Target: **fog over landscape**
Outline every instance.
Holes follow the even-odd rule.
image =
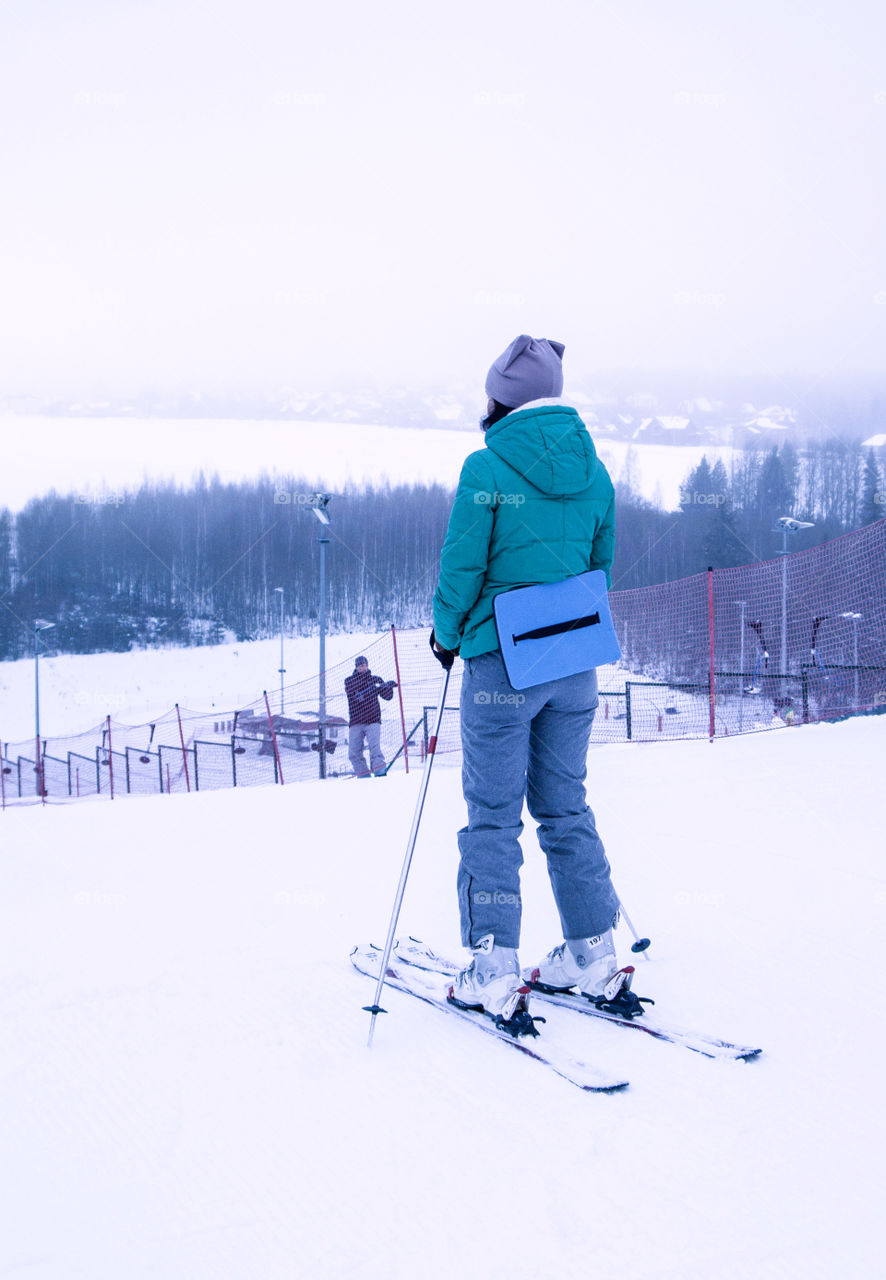
[[[397,0],[368,7],[346,0],[315,9],[278,0],[29,2],[5,5],[0,50],[0,281],[0,657],[15,657],[32,643],[26,618],[56,617],[58,644],[83,651],[273,628],[268,578],[310,580],[303,507],[278,497],[322,486],[349,492],[336,527],[395,596],[357,582],[331,615],[335,627],[370,627],[397,606],[411,624],[425,620],[452,493],[465,456],[480,445],[486,368],[516,332],[564,341],[565,396],[579,409],[618,488],[618,586],[633,587],[773,555],[772,520],[788,511],[810,522],[807,547],[879,519],[886,491],[886,247],[881,233],[886,115],[882,9],[868,0],[725,4],[556,0],[542,10],[524,0],[456,1],[440,14]],[[182,614],[174,597],[176,572],[202,582],[211,565],[229,593]],[[418,567],[406,556],[399,512],[410,510]]]
[[[886,80],[882,67],[884,12],[875,2],[706,4],[556,0],[543,10],[522,0],[455,1],[439,14],[396,0],[367,7],[348,0],[317,8],[271,0],[126,3],[31,0],[4,6],[1,90],[3,202],[0,218],[0,404],[14,412],[31,397],[55,409],[88,400],[190,398],[192,403],[366,386],[480,389],[487,365],[517,331],[546,334],[566,342],[567,383],[641,394],[657,376],[685,370],[675,401],[708,394],[718,375],[740,379],[746,401],[802,403],[830,379],[865,379],[881,366],[886,330],[886,254],[882,231]]]
[[[881,1276],[883,1027],[875,1013],[884,904],[882,805],[886,686],[886,10],[882,0],[375,0],[6,0],[0,6],[0,1066],[0,1276],[40,1280],[562,1280],[871,1280]],[[476,1001],[455,974],[489,904],[502,914],[475,949]],[[536,674],[489,675],[518,640]],[[518,364],[486,373],[519,334]],[[562,342],[565,405],[533,396],[558,386]],[[821,945],[832,913],[841,924],[838,949]]]

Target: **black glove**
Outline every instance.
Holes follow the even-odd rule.
[[[451,669],[459,652],[458,648],[451,650],[445,649],[437,643],[433,628],[429,638],[429,643],[432,651],[435,657],[441,664],[447,670]]]

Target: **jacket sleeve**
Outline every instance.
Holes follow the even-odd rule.
[[[602,569],[606,575],[607,587],[611,587],[611,576],[610,572],[614,553],[615,525],[615,499],[613,493],[602,521],[595,534],[591,552],[589,568],[593,570]]]
[[[481,592],[486,575],[489,547],[494,521],[493,501],[494,483],[490,468],[481,451],[469,456],[463,465],[442,551],[439,577],[434,599],[434,633],[440,646],[452,650],[459,648],[465,619]]]
[[[384,700],[391,700],[393,696],[394,683],[390,681],[386,681],[381,677],[377,675],[373,675],[373,691]]]

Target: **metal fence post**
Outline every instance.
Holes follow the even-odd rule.
[[[110,791],[110,796],[113,801],[114,798],[113,752],[112,745],[111,726],[110,715],[107,715],[108,748],[109,779]]]
[[[178,723],[186,782],[187,792],[191,791],[187,757],[187,753],[184,740],[179,704],[176,702],[175,707],[178,719]]]
[[[710,565],[707,570],[708,586],[708,608],[709,642],[709,739],[712,743],[715,735],[715,648],[714,625],[714,580],[713,569]]]
[[[273,745],[273,749],[275,765],[275,784],[278,780],[277,774],[279,770],[279,781],[282,786],[284,782],[279,753],[277,738],[270,709],[267,692],[264,690],[264,696],[268,719]],[[323,735],[321,732],[320,752],[324,751]],[[325,771],[321,776],[325,776]]]

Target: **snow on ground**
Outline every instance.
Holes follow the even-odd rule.
[[[280,639],[184,648],[173,647],[89,655],[62,655],[40,659],[40,698],[42,735],[49,738],[88,730],[110,713],[115,720],[130,724],[148,723],[171,709],[176,702],[192,711],[234,710],[260,698],[263,690],[279,690]],[[4,741],[22,741],[34,735],[34,660],[28,657],[14,662],[0,662],[0,737]],[[318,637],[284,638],[285,683],[289,685],[317,674],[319,659]],[[326,637],[327,667],[355,656],[382,637],[373,634],[345,633]]]
[[[191,712],[232,712],[256,700],[266,688],[273,698],[279,687],[280,647],[279,638],[190,648],[172,647],[108,654],[46,656],[40,659],[41,735],[49,740],[94,729],[109,713],[117,724],[148,725],[173,708],[176,702]],[[679,737],[708,730],[708,698],[704,692],[692,693],[667,687],[620,664],[600,669],[601,708],[596,723],[596,736],[624,736],[625,710],[623,696],[626,680],[633,684],[632,712],[634,737]],[[5,743],[23,743],[34,737],[34,661],[30,658],[0,663],[0,739]],[[717,704],[717,733],[724,734],[783,725],[772,717],[771,704],[765,697],[724,695]],[[317,637],[286,637],[284,652],[287,687],[318,674],[319,644]],[[349,661],[378,643],[389,644],[388,633],[345,633],[327,637],[327,668]],[[405,690],[416,669],[409,660],[417,652],[427,657],[427,628],[397,631]],[[645,695],[639,687],[647,682],[651,687]]]
[[[0,503],[16,510],[31,497],[55,487],[60,493],[73,491],[88,499],[137,487],[145,477],[190,482],[200,471],[234,484],[263,474],[300,477],[337,486],[352,480],[455,483],[465,455],[479,445],[480,433],[431,428],[403,429],[371,424],[223,419],[219,420],[6,418],[1,425],[8,442],[20,432],[23,443],[15,452],[15,466],[5,466],[0,484]],[[40,450],[33,449],[34,439],[40,440]]]
[[[161,648],[116,654],[66,655],[40,658],[41,734],[46,741],[91,730],[100,738],[99,724],[109,713],[115,723],[133,726],[148,725],[172,710],[176,702],[189,712],[230,713],[255,701],[267,688],[274,707],[279,684],[280,649],[279,638],[190,648]],[[609,741],[626,737],[625,685],[631,681],[632,732],[635,739],[681,737],[708,734],[709,703],[707,694],[668,687],[619,663],[600,669],[600,708],[595,724],[595,738]],[[30,658],[0,663],[0,739],[4,744],[26,743],[34,738],[34,661]],[[773,716],[771,700],[762,695],[742,695],[733,688],[722,687],[717,699],[716,733],[722,735],[784,726],[784,721]],[[284,655],[286,687],[317,676],[319,649],[318,637],[286,637]],[[389,633],[346,633],[327,637],[327,668],[349,662],[361,652],[378,653],[372,646],[381,643],[389,656]],[[427,658],[427,628],[397,631],[405,699],[416,692],[416,655]],[[333,672],[330,691],[341,693]],[[457,707],[458,686],[448,700]]]
[[[84,502],[97,501],[138,486],[145,477],[190,483],[200,471],[237,483],[265,473],[279,478],[304,476],[309,482],[341,488],[346,482],[437,482],[454,488],[465,456],[483,446],[480,430],[463,431],[434,428],[394,428],[378,425],[286,421],[29,418],[0,419],[4,441],[3,466],[0,472],[0,505],[17,511],[31,498],[54,489],[62,493],[75,492]],[[647,445],[601,440],[598,449],[614,480],[619,480],[630,447],[634,484],[643,497],[672,511],[679,505],[679,484],[704,455],[723,458],[728,468],[732,450],[726,447]]]
[[[716,459],[721,459],[729,472],[733,450],[727,446],[647,445],[605,440],[598,443],[598,452],[614,481],[626,478],[622,475],[630,454],[629,471],[632,489],[648,501],[665,510],[672,511],[679,507],[681,484],[705,455],[712,466]]]
[[[544,1031],[632,1079],[626,1094],[587,1096],[536,1064],[410,998],[389,991],[371,1052],[365,1046],[371,985],[347,963],[352,943],[383,937],[419,782],[414,772],[364,784],[328,783],[8,810],[0,819],[0,974],[3,1189],[0,1273],[42,1280],[192,1280],[482,1277],[505,1280],[592,1273],[622,1280],[823,1280],[879,1276],[880,1154],[882,1147],[882,926],[886,889],[882,859],[881,764],[886,722],[878,718],[720,742],[596,747],[590,754],[590,795],[628,912],[654,943],[634,985],[657,1000],[659,1014],[764,1047],[758,1062],[720,1065],[641,1035],[553,1009]],[[464,820],[457,769],[435,769],[402,916],[402,929],[457,953],[455,828]],[[523,959],[530,961],[560,938],[546,875],[527,819]]]

